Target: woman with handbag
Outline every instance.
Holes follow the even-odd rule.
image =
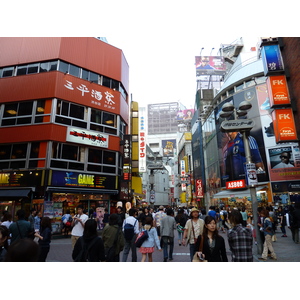
[[[204,223],[205,223],[202,238],[203,236],[203,240],[202,253],[204,255],[204,259],[208,261],[209,262],[228,262],[228,257],[227,259],[226,251],[225,242],[223,237],[219,235],[217,227],[216,220],[211,216],[206,216]],[[199,251],[198,254],[202,254]]]
[[[184,228],[188,218],[186,214],[185,214],[183,209],[179,209],[178,212],[178,213],[175,218],[176,224],[177,224],[178,240],[179,246],[181,246],[183,231],[184,233]]]
[[[157,231],[155,227],[153,227],[153,218],[151,217],[146,217],[145,222],[145,226],[144,224],[143,229],[148,231],[148,239],[144,241],[139,250],[139,251],[142,255],[142,257],[141,262],[145,262],[148,254],[148,262],[152,262],[152,253],[154,252],[154,248],[155,244],[156,246],[159,250],[160,251],[162,251],[160,244],[160,241],[158,237]]]
[[[50,249],[52,227],[51,225],[51,221],[49,217],[43,217],[41,221],[41,232],[35,232],[34,236],[39,239],[38,240],[38,241],[40,252],[38,260],[38,262],[45,262]]]
[[[191,219],[189,219],[186,223],[184,231],[182,243],[184,246],[188,244],[189,244],[190,252],[190,258],[192,262],[193,258],[193,257],[196,252],[199,248],[199,244],[200,240],[199,236],[201,236],[203,232],[204,225],[204,221],[203,220],[199,218],[199,211],[196,207],[192,208],[190,213]]]

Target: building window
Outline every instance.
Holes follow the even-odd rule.
[[[14,67],[5,67],[7,68],[3,68],[2,75],[2,77],[10,77],[14,75]]]

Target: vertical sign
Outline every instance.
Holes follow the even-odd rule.
[[[203,192],[202,179],[197,179],[196,182],[196,198],[203,198]]]
[[[291,104],[286,78],[283,74],[278,76],[271,76],[267,78],[267,85],[270,98],[270,107],[277,106]]]
[[[247,177],[246,175],[247,185],[250,186],[254,186],[258,184],[256,169],[255,163],[246,163],[246,171]]]
[[[292,108],[286,108],[284,109],[275,109],[272,114],[274,130],[276,141],[277,143],[291,141],[297,141],[297,134],[293,113]]]
[[[261,50],[262,55],[262,59],[264,70],[264,74],[265,76],[276,73],[283,72],[284,68],[282,59],[280,49],[278,44],[275,44],[271,45],[267,45],[262,47],[262,52]]]
[[[123,164],[123,180],[131,180],[131,173],[130,175],[131,168],[130,170],[131,163],[130,158],[131,160],[131,135],[124,135],[124,146],[123,155],[124,159]]]
[[[139,172],[146,172],[146,133],[145,116],[145,112],[144,110],[140,110],[139,112],[140,116],[139,123]]]

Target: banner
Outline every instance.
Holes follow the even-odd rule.
[[[270,106],[272,107],[280,105],[284,105],[291,104],[286,78],[283,74],[279,76],[271,76],[267,78],[267,85],[270,98]]]
[[[225,63],[224,58],[223,56],[196,56],[195,59],[196,72],[196,76],[207,75],[224,75],[226,72],[226,67]]]

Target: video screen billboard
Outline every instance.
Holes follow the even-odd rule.
[[[196,56],[195,59],[196,72],[196,76],[207,75],[224,75],[226,72],[226,65],[223,56]]]

